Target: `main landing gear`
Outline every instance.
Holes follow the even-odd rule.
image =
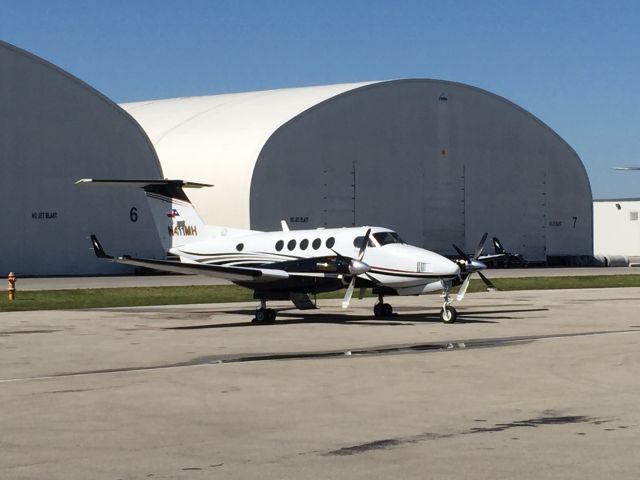
[[[374,306],[374,317],[389,317],[393,315],[393,307],[389,304],[384,302],[383,295],[380,294],[378,297],[378,302]]]
[[[450,305],[453,301],[449,294],[450,284],[449,285],[445,285],[442,296],[444,298],[444,302],[440,314],[441,320],[445,323],[454,323],[457,318],[457,312],[455,308]]]
[[[266,307],[266,301],[261,298],[261,306],[256,310],[255,317],[252,321],[252,323],[259,324],[271,324],[275,322],[276,316],[276,312],[272,309]]]

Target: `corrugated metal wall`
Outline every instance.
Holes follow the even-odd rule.
[[[76,179],[89,177],[116,178],[162,178],[162,173],[153,149],[140,127],[120,108],[82,82],[38,58],[0,41],[0,178],[0,203],[3,207],[3,232],[0,236],[0,273],[13,271],[20,276],[60,275],[132,272],[131,268],[115,265],[96,259],[86,236],[92,233],[100,235],[104,244],[112,252],[151,255],[162,255],[160,244],[147,232],[154,232],[145,198],[139,191],[74,186]]]
[[[356,223],[386,226],[396,229],[408,242],[453,255],[452,242],[472,252],[485,231],[500,238],[507,248],[523,254],[530,260],[545,260],[547,255],[592,255],[592,209],[590,185],[584,168],[577,154],[558,135],[529,113],[500,97],[466,85],[436,80],[407,80],[379,83],[353,90],[326,101],[293,119],[273,134],[261,152],[253,176],[251,190],[251,227],[258,229],[277,229],[281,217],[289,220],[292,228],[351,225],[350,211],[355,210]]]

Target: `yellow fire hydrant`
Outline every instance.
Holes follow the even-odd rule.
[[[14,273],[10,272],[8,275],[8,285],[9,283],[8,292],[8,299],[11,301],[15,300],[15,294],[16,290],[15,286],[16,282],[16,277]]]

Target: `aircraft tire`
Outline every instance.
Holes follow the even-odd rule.
[[[440,314],[440,316],[443,322],[448,324],[455,323],[455,322],[457,318],[457,312],[455,308],[451,306],[447,306],[446,308],[441,309]]]
[[[268,323],[269,321],[270,316],[268,312],[268,309],[260,308],[256,310],[255,317],[255,323],[262,324]]]
[[[381,317],[384,315],[383,308],[383,304],[379,303],[376,303],[374,306],[374,316],[377,317]]]
[[[383,316],[388,317],[392,316],[393,312],[393,308],[390,304],[386,303],[382,304],[382,312]]]

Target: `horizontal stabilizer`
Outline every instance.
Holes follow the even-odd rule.
[[[167,198],[176,199],[190,203],[189,199],[184,192],[182,188],[196,188],[209,187],[213,185],[192,182],[188,182],[183,180],[170,180],[164,179],[150,180],[98,179],[80,179],[75,184],[93,184],[114,187],[126,187],[141,188],[146,192],[147,196],[152,195],[160,195]]]
[[[130,187],[134,187],[146,189],[154,187],[165,186],[169,186],[187,188],[194,188],[211,187],[214,185],[186,181],[182,180],[154,179],[156,180],[130,179],[81,179],[76,182],[76,184],[83,184],[88,183],[99,184],[107,186]]]

